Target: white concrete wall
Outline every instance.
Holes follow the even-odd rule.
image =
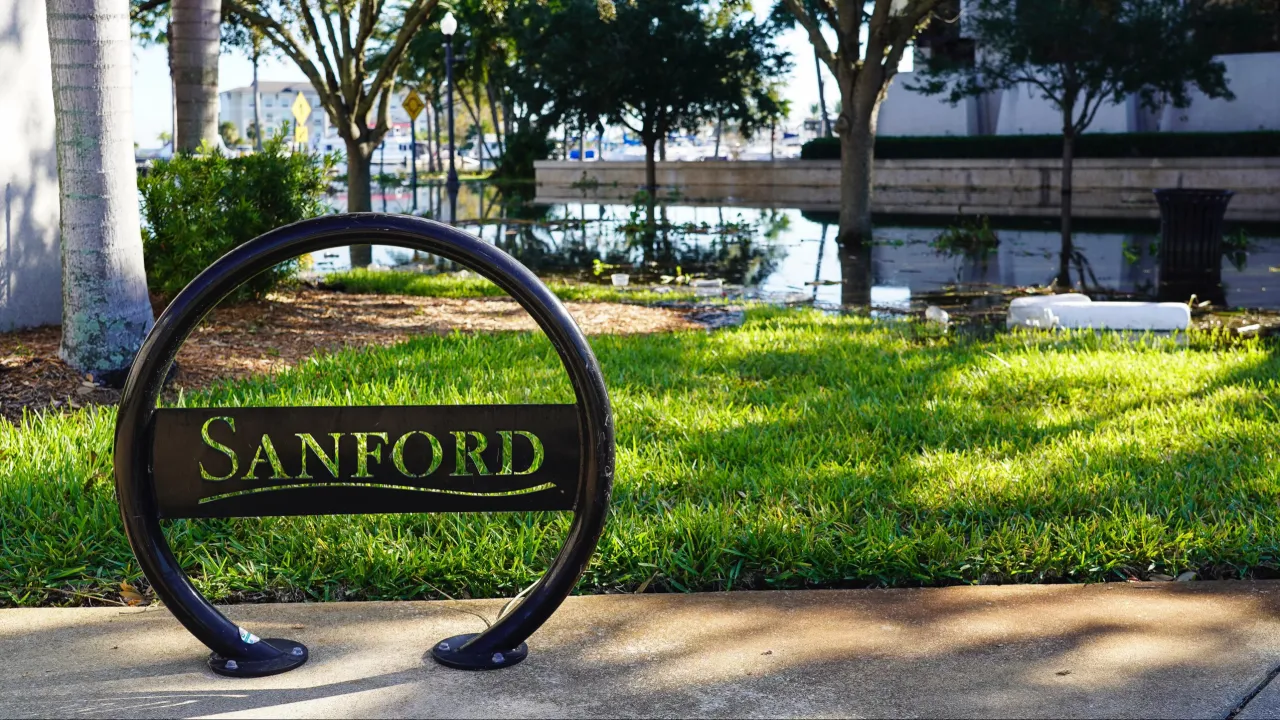
[[[3,191],[3,228],[0,232],[0,332],[26,327],[60,323],[61,310],[61,268],[59,238],[59,205],[52,82],[44,2],[9,2],[0,18],[0,117],[0,187]]]
[[[1003,91],[996,134],[1003,135],[1035,134],[1056,135],[1062,132],[1063,122],[1061,113],[1053,104],[1043,98],[1039,90],[1026,85],[1016,89]],[[1100,108],[1087,132],[1098,133],[1120,133],[1130,131],[1128,109],[1124,103],[1116,105],[1107,104]]]
[[[966,101],[952,106],[940,96],[928,96],[911,91],[908,87],[915,73],[900,73],[893,81],[880,110],[877,131],[878,135],[920,136],[968,135],[970,132]]]
[[[1236,96],[1236,100],[1208,99],[1193,89],[1191,106],[1182,110],[1166,107],[1161,118],[1161,131],[1206,132],[1280,130],[1280,52],[1222,56],[1218,58],[1226,65],[1229,88]]]
[[[1101,107],[1087,132],[1134,132],[1148,130],[1171,132],[1215,132],[1280,130],[1280,52],[1219,56],[1226,67],[1228,86],[1237,98],[1233,101],[1207,98],[1193,90],[1191,106],[1182,110],[1166,107],[1147,122],[1133,101]],[[967,120],[966,105],[951,106],[939,96],[924,96],[907,89],[912,73],[902,73],[895,80],[881,108],[878,130],[880,136],[960,135],[977,134],[974,122]],[[1059,134],[1063,123],[1059,111],[1029,86],[1004,92],[1000,98],[996,134]]]

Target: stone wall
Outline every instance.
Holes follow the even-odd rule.
[[[25,327],[60,323],[61,305],[61,267],[59,241],[59,205],[52,84],[44,2],[13,2],[0,19],[0,64],[5,78],[0,86],[0,138],[0,187],[3,191],[3,227],[0,231],[0,332]]]
[[[872,208],[877,212],[911,214],[981,214],[1005,216],[1051,216],[1059,214],[1060,161],[1056,159],[1018,160],[947,159],[943,160],[877,160]],[[1236,192],[1228,211],[1228,219],[1243,221],[1280,221],[1280,158],[1189,158],[1181,159],[1078,159],[1075,166],[1073,215],[1081,217],[1156,218],[1159,212],[1151,189],[1163,187],[1227,188]],[[838,209],[839,161],[789,161],[767,162],[670,162],[657,164],[658,193],[666,198],[675,190],[680,201],[692,204],[724,204],[828,210]],[[548,202],[592,200],[629,201],[644,184],[644,162],[541,161],[535,164],[538,200]]]

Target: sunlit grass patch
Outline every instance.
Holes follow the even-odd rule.
[[[939,337],[909,324],[886,326],[859,318],[755,307],[742,327],[723,331],[592,338],[608,380],[618,431],[618,467],[613,509],[600,550],[579,587],[586,592],[636,589],[677,590],[1110,580],[1195,569],[1212,578],[1274,573],[1280,541],[1274,517],[1280,497],[1280,363],[1274,346],[1260,342],[1131,342],[1109,337],[1012,334],[985,340]],[[176,553],[202,590],[219,599],[366,599],[511,595],[543,571],[568,529],[566,515],[523,514],[405,515],[181,521],[166,524]],[[113,411],[102,408],[29,416],[18,425],[0,424],[0,604],[72,603],[109,592],[138,573],[121,532],[109,476]],[[554,351],[540,333],[426,336],[391,348],[340,351],[272,377],[233,383],[181,398],[187,406],[570,402],[573,395]]]

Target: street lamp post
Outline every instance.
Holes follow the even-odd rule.
[[[451,208],[450,223],[456,222],[456,201],[459,185],[455,162],[454,113],[453,49],[452,38],[457,29],[457,22],[452,13],[448,12],[441,22],[440,26],[441,32],[446,36],[446,80],[448,87],[448,102],[447,115],[449,154],[449,166],[446,184],[446,188],[450,196]]]

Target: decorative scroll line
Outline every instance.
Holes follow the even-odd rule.
[[[555,484],[550,482],[527,488],[507,491],[487,492],[473,492],[454,490],[396,485],[346,482],[326,482],[322,483],[310,483],[281,485],[241,490],[200,499],[198,505],[245,495],[300,489],[334,487],[375,488],[475,497],[498,497],[524,495],[555,488]]]

